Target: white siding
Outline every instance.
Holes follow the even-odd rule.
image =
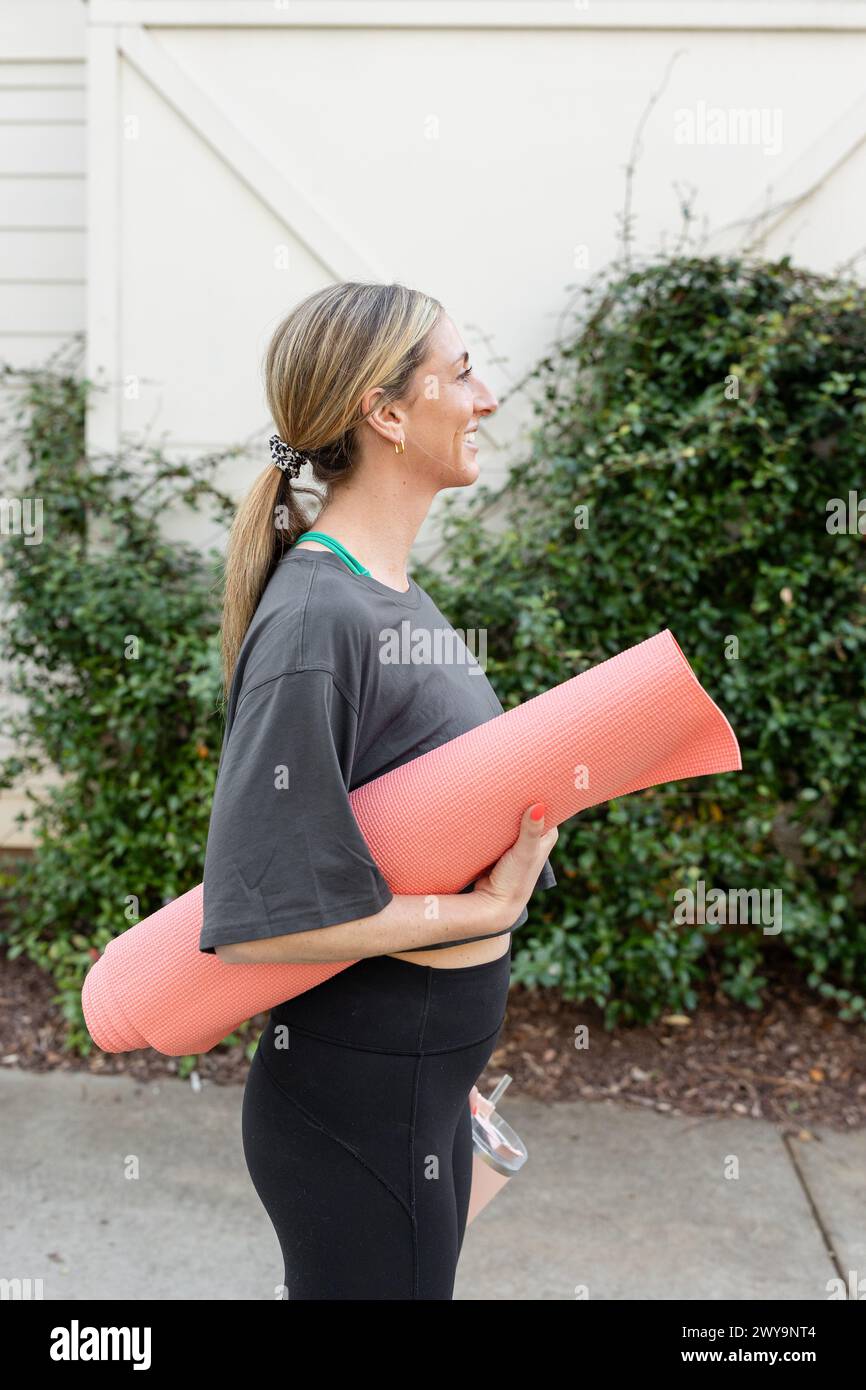
[[[74,333],[84,334],[86,321],[85,272],[85,208],[86,6],[79,0],[28,0],[24,3],[0,2],[0,362],[19,367],[39,366]],[[14,825],[14,816],[27,805],[22,789],[0,791],[0,847],[17,848],[33,843],[30,834]],[[3,546],[21,543],[18,537],[0,537]],[[1,738],[0,756],[12,751],[6,738]],[[3,708],[13,707],[7,696]]]

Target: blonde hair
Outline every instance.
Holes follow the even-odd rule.
[[[298,500],[301,492],[326,502],[333,486],[349,474],[358,457],[357,426],[367,417],[359,412],[363,394],[375,385],[383,388],[372,409],[407,397],[416,370],[426,356],[442,307],[437,299],[399,284],[340,282],[315,292],[297,304],[275,330],[264,359],[265,390],[269,408],[281,439],[310,457],[312,477],[322,485],[321,491],[292,481],[288,474],[270,462],[255,481],[232,522],[227,545],[221,639],[224,688],[227,696],[242,643],[275,563],[303,532],[311,528],[311,519]]]

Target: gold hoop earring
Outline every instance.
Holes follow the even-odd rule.
[[[403,439],[401,439],[398,444],[395,444],[395,453],[399,455],[405,453],[405,444]]]

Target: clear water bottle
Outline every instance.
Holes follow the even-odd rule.
[[[513,1078],[506,1074],[486,1098],[474,1086],[470,1095],[473,1137],[473,1169],[469,1209],[467,1219],[467,1226],[524,1164],[528,1156],[526,1146],[513,1129],[496,1110],[496,1104]]]

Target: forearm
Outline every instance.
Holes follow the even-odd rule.
[[[228,962],[283,963],[352,961],[441,943],[494,933],[506,929],[519,913],[519,908],[506,921],[507,911],[485,894],[471,892],[459,894],[427,895],[397,895],[377,914],[327,927],[216,948],[218,956]]]

